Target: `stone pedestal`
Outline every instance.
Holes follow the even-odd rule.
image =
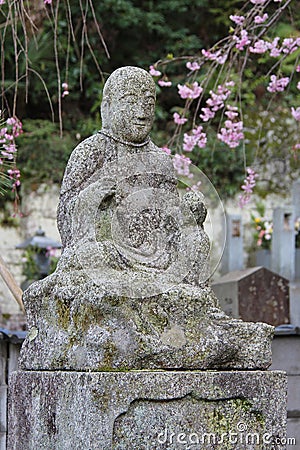
[[[286,396],[287,388],[286,373],[278,371],[210,371],[200,372],[176,371],[86,372],[58,372],[19,371],[11,375],[9,401],[9,428],[8,449],[37,450],[62,450],[173,449],[252,449],[286,449]]]

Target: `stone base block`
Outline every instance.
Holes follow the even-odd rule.
[[[217,372],[213,371],[197,372],[179,371],[83,372],[38,372],[21,371],[11,374],[9,391],[9,427],[8,450],[64,450],[179,449],[221,449],[286,449],[286,416],[287,382],[286,373],[278,371],[229,371]]]

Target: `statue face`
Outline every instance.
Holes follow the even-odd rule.
[[[150,132],[153,124],[155,104],[155,95],[152,89],[147,86],[147,83],[130,85],[130,82],[124,88],[114,94],[109,110],[110,130],[113,135],[125,141],[136,143],[141,143],[146,139]]]
[[[155,93],[156,89],[155,84],[150,74],[141,68],[127,66],[115,70],[106,81],[103,92],[103,100],[101,106],[102,124],[102,128],[108,131],[115,137],[127,142],[138,143],[142,143],[148,136],[151,130],[153,124],[155,103]]]

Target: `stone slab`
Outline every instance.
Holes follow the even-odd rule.
[[[286,449],[286,410],[287,384],[286,373],[279,371],[168,371],[92,372],[40,372],[20,371],[12,374],[10,381],[9,408],[9,427],[8,450],[18,450],[22,442],[22,450],[66,450],[177,449],[235,449],[239,450],[256,449]]]

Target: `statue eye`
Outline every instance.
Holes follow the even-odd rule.
[[[132,104],[136,103],[137,99],[137,97],[135,95],[131,94],[127,94],[123,96],[120,99],[121,102],[125,104]]]
[[[153,98],[146,98],[145,103],[146,105],[150,107],[154,107],[155,106],[155,102]]]

